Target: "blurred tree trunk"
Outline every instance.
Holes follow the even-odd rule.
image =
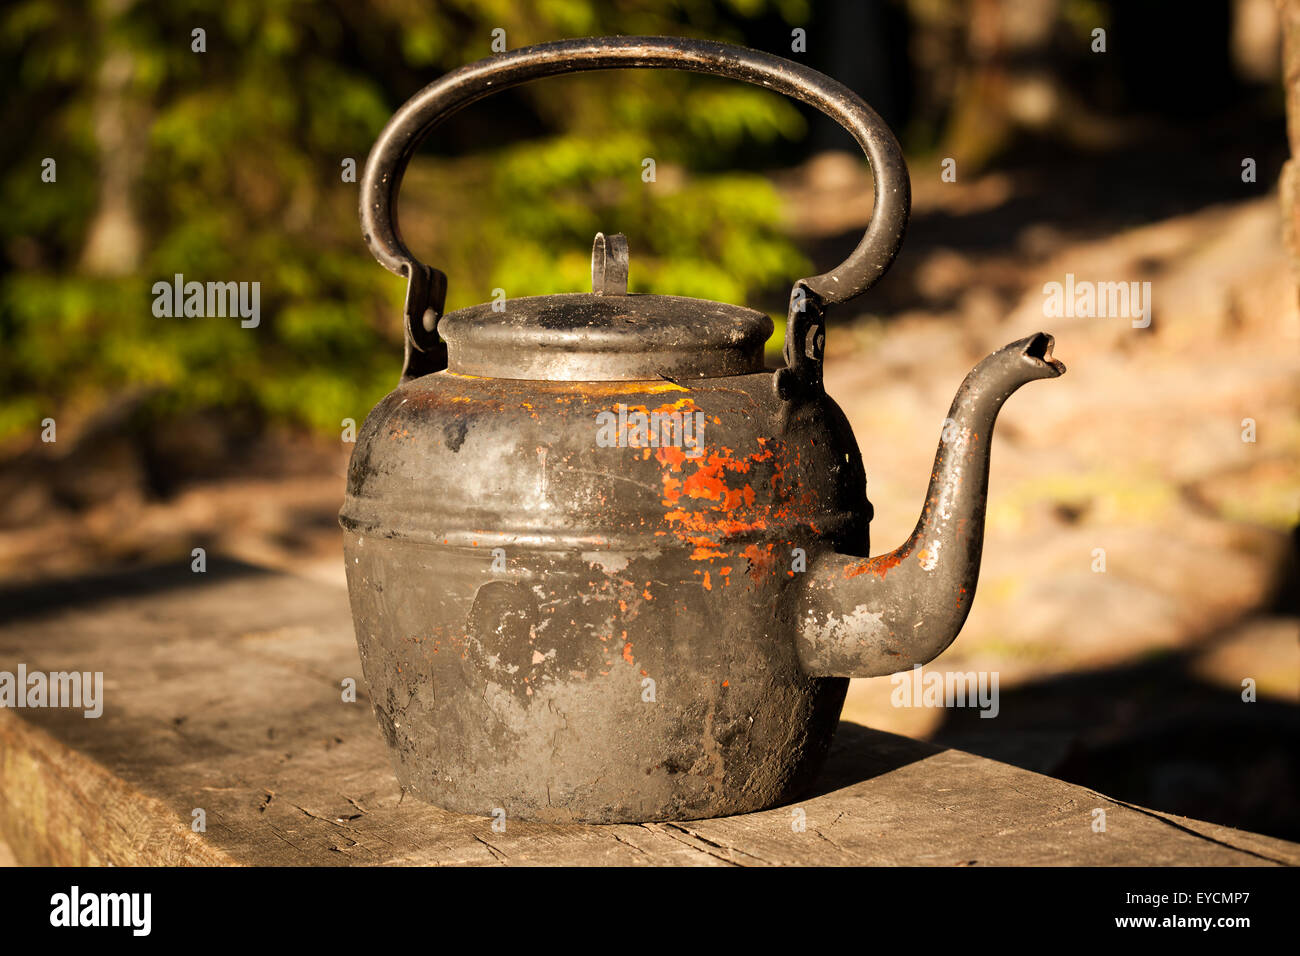
[[[1283,211],[1283,227],[1285,240],[1292,262],[1294,275],[1300,280],[1300,169],[1296,163],[1300,153],[1300,0],[1277,0],[1282,24],[1284,45],[1283,80],[1286,97],[1288,134],[1291,156],[1283,168],[1279,188]]]
[[[111,29],[113,21],[127,12],[135,0],[107,0],[90,6],[103,53],[97,74],[94,101],[94,134],[99,160],[99,188],[98,205],[81,256],[81,271],[92,275],[117,276],[132,274],[139,264],[143,236],[132,203],[133,192],[143,164],[147,126],[141,121],[143,111],[130,95],[135,63],[132,54]]]
[[[1239,77],[1251,83],[1272,84],[1278,80],[1280,68],[1280,18],[1276,9],[1277,0],[1233,0],[1230,44],[1233,67]]]
[[[907,122],[911,94],[908,58],[909,54],[908,16],[905,7],[896,0],[832,0],[817,5],[818,29],[813,42],[825,45],[825,51],[818,49],[818,68],[861,95],[896,132]],[[854,145],[835,122],[818,117],[814,120],[813,139],[815,149],[844,149],[856,152]]]
[[[958,85],[958,97],[945,139],[945,152],[962,158],[967,166],[979,167],[1006,145],[1017,126],[1043,127],[1055,120],[1061,100],[1056,78],[1050,69],[1051,58],[1049,49],[1060,15],[1060,0],[1020,0],[1014,4],[1001,0],[969,0],[966,80]]]

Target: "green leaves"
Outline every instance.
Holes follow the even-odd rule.
[[[0,168],[0,249],[5,257],[0,288],[0,440],[73,402],[83,406],[128,387],[156,394],[155,415],[201,406],[236,406],[335,434],[342,417],[360,418],[395,383],[401,361],[400,309],[405,285],[369,259],[356,220],[357,184],[341,181],[340,162],[351,157],[360,171],[373,138],[399,103],[437,75],[489,53],[492,30],[505,29],[510,47],[581,34],[689,33],[727,37],[741,19],[797,10],[798,4],[751,0],[719,6],[697,0],[666,6],[575,0],[416,3],[399,0],[182,0],[167,4],[20,0],[0,13],[0,61],[19,86],[4,115],[21,132]],[[779,200],[768,180],[750,173],[753,148],[803,133],[801,114],[782,98],[741,84],[665,71],[615,71],[533,84],[471,108],[413,160],[401,202],[404,235],[417,255],[449,274],[451,308],[487,301],[498,287],[511,297],[588,289],[590,241],[597,230],[626,232],[632,244],[631,289],[750,303],[808,268],[782,230]],[[179,273],[189,282],[260,282],[261,323],[241,329],[238,317],[155,318],[150,288]],[[146,240],[131,275],[104,278],[79,272],[87,237],[110,194]],[[125,132],[138,155],[128,161],[102,130],[105,122]],[[481,134],[504,117],[525,118],[526,131],[497,127],[489,145]],[[57,182],[40,183],[40,162],[46,155],[58,160]],[[205,53],[190,48],[194,28],[206,30]],[[642,178],[646,158],[655,160],[655,180]],[[63,27],[72,18],[85,26],[75,34]]]

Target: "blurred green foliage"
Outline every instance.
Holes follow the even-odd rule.
[[[358,418],[395,383],[400,364],[399,310],[405,284],[373,262],[360,239],[355,210],[358,186],[341,178],[345,158],[361,167],[375,135],[402,100],[448,69],[490,54],[493,29],[505,29],[509,48],[568,36],[659,33],[735,39],[753,18],[792,23],[808,13],[802,0],[636,2],[473,0],[178,0],[174,2],[17,0],[0,13],[0,57],[10,78],[2,118],[9,135],[1,170],[3,271],[0,275],[0,439],[34,428],[42,417],[70,409],[89,410],[123,391],[144,395],[153,416],[210,406],[252,409],[268,421],[288,421],[335,433],[342,417]],[[622,71],[535,83],[471,109],[438,133],[412,166],[403,197],[403,227],[412,250],[450,275],[449,309],[484,301],[499,287],[511,297],[587,288],[590,240],[597,230],[626,232],[633,248],[632,289],[744,302],[809,268],[781,230],[778,198],[767,180],[746,169],[747,150],[802,133],[804,120],[790,103],[752,87],[673,72]],[[244,330],[236,318],[155,318],[151,286],[178,273],[193,281],[260,281],[262,325]],[[644,157],[657,161],[657,182],[641,181]],[[45,157],[57,160],[57,181],[40,180]],[[192,51],[193,30],[205,30],[205,52]]]

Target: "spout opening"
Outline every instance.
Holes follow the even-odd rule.
[[[1026,357],[1037,363],[1047,367],[1053,375],[1058,376],[1066,372],[1066,365],[1051,355],[1055,342],[1054,336],[1044,332],[1039,332],[1030,338],[1023,352]]]

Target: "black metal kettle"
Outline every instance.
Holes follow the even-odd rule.
[[[365,678],[401,784],[415,795],[455,811],[560,822],[606,822],[687,819],[752,811],[794,797],[816,771],[836,725],[849,677],[887,674],[930,661],[952,642],[969,612],[978,573],[993,421],[1004,400],[1024,383],[1064,372],[1043,332],[1010,345],[983,360],[962,383],[944,426],[924,512],[909,540],[893,552],[868,560],[869,506],[859,450],[842,412],[821,388],[827,312],[868,289],[889,267],[903,238],[911,193],[899,144],[878,116],[851,90],[805,66],[733,45],[671,38],[619,38],[561,41],[507,52],[451,72],[417,94],[393,116],[369,156],[362,183],[361,218],[366,241],[380,263],[406,279],[406,360],[400,385],[373,409],[357,437],[342,516],[351,602]],[[761,350],[773,327],[766,315],[741,306],[673,296],[626,294],[628,248],[622,236],[595,237],[592,292],[513,299],[442,314],[447,278],[410,254],[396,229],[395,201],[406,164],[421,140],[448,115],[498,90],[556,74],[626,67],[679,69],[736,78],[796,97],[841,122],[862,145],[874,173],[875,208],[868,232],[844,264],[793,284],[782,369],[765,370]]]

